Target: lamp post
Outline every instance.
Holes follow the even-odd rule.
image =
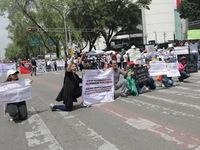
[[[42,2],[40,3],[46,4],[51,6],[55,9],[61,13],[59,14],[62,14],[64,22],[64,26],[65,38],[66,50],[68,46],[69,47],[71,48],[71,35],[69,30],[69,39],[68,41],[67,34],[66,19],[66,16],[68,12],[74,9],[78,8],[82,8],[84,6],[75,6],[70,8],[65,6],[64,8],[66,9],[62,9],[62,10],[58,7],[54,5]],[[66,55],[69,55],[69,51],[67,50],[64,51],[68,54]]]
[[[157,43],[157,34],[158,33],[154,32],[155,36],[155,43]]]

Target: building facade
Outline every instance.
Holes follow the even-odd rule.
[[[188,20],[180,19],[179,14],[176,9],[177,9],[177,1],[179,4],[180,0],[152,0],[152,2],[149,6],[150,10],[144,9],[142,9],[142,17],[143,23],[142,21],[143,29],[143,39],[145,44],[148,44],[150,40],[151,41],[155,41],[155,43],[160,43],[167,42],[175,40],[184,40],[186,39],[187,21]]]

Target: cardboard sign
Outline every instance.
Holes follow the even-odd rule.
[[[149,81],[149,75],[147,67],[139,67],[141,68],[134,69],[134,74],[136,82],[136,83],[141,84],[146,82]]]
[[[198,72],[198,67],[197,62],[193,61],[187,61],[187,65],[185,69],[187,73],[193,73]]]

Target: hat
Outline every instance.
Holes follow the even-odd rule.
[[[180,60],[180,61],[185,60],[187,60],[187,58],[183,56]]]
[[[16,71],[12,69],[11,69],[7,71],[7,78],[9,75],[18,74],[19,72],[20,71]]]
[[[90,59],[86,59],[85,58],[84,63],[91,62],[91,60]]]

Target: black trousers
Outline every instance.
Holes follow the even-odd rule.
[[[36,75],[36,66],[32,66],[31,77],[34,72],[35,77]]]
[[[16,103],[11,103],[7,104],[6,112],[8,112],[10,116],[14,119],[18,119],[23,120],[27,119],[27,111],[26,102],[24,101]]]

